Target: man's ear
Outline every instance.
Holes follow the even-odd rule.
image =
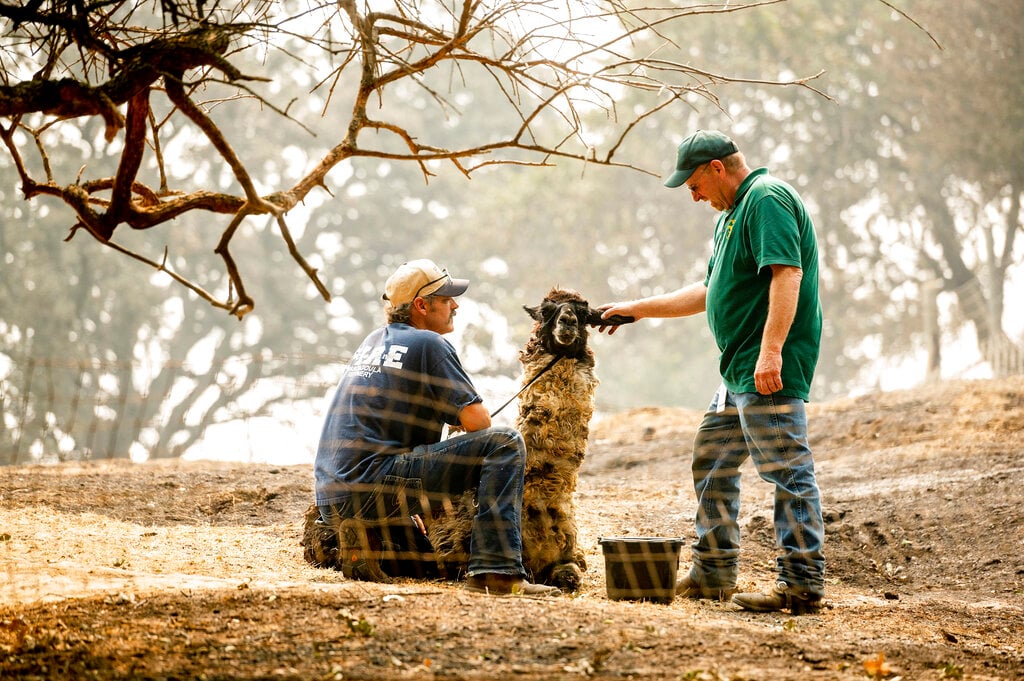
[[[416,297],[411,304],[411,314],[417,317],[424,317],[427,312],[427,306],[426,299],[422,297]]]

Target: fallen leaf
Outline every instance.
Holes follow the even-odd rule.
[[[879,652],[876,658],[870,658],[864,661],[863,665],[867,674],[873,678],[878,679],[889,676],[891,672],[889,665],[885,660],[885,653]]]

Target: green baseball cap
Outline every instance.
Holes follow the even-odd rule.
[[[724,158],[738,151],[734,142],[726,135],[718,131],[708,131],[698,130],[681,142],[678,148],[675,171],[664,183],[665,187],[675,188],[684,184],[698,167],[713,160]]]

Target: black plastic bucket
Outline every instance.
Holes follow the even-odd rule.
[[[607,593],[611,600],[646,600],[669,604],[673,599],[680,552],[683,542],[683,538],[645,537],[613,537],[598,539],[604,553]]]

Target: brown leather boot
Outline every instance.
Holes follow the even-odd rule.
[[[468,577],[465,589],[471,592],[503,597],[510,596],[532,598],[543,598],[561,596],[561,591],[557,587],[534,584],[520,577],[495,573],[486,573]]]
[[[788,610],[794,615],[798,615],[816,612],[821,606],[821,596],[779,581],[769,593],[738,593],[732,596],[732,602],[744,609],[757,612],[771,612],[783,610]]]
[[[727,587],[707,588],[695,582],[689,574],[688,574],[678,581],[675,587],[675,595],[682,598],[727,601],[736,591],[736,587]]]

